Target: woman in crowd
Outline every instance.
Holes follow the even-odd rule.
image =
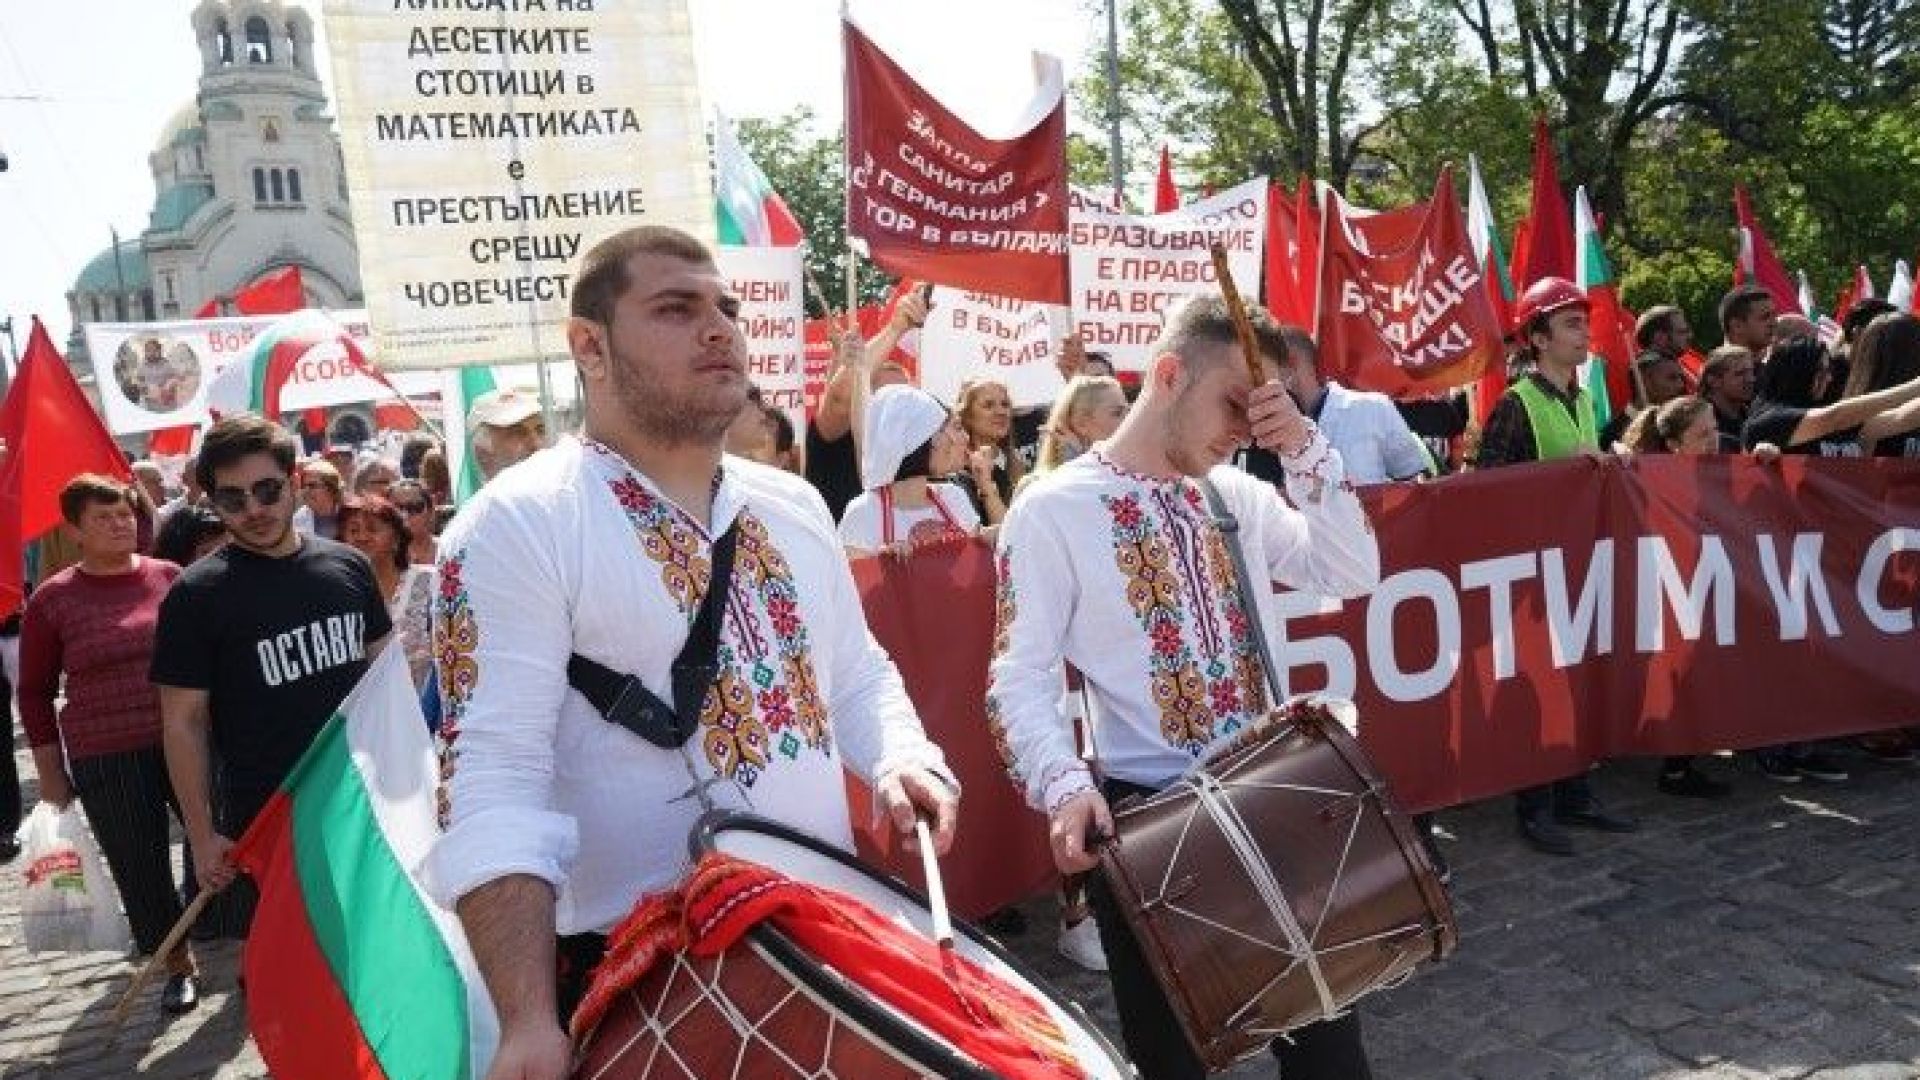
[[[1622,450],[1634,454],[1711,454],[1719,451],[1719,432],[1714,407],[1706,399],[1694,396],[1683,396],[1640,411],[1626,429],[1620,441]],[[1686,798],[1717,799],[1729,795],[1732,789],[1726,784],[1712,779],[1696,767],[1692,756],[1675,756],[1666,758],[1656,786],[1663,793]]]
[[[433,564],[414,565],[409,558],[410,530],[408,520],[394,504],[382,498],[371,496],[346,504],[342,511],[342,540],[367,556],[382,594],[386,597],[399,643],[405,652],[416,689],[424,687],[431,670],[432,649],[430,611],[435,575]]]
[[[126,483],[85,473],[69,482],[59,495],[62,516],[79,547],[80,562],[44,580],[26,605],[22,623],[19,694],[22,722],[32,748],[42,800],[63,808],[78,796],[121,897],[139,954],[156,952],[183,910],[170,859],[169,807],[174,803],[162,748],[162,726],[157,692],[148,678],[160,602],[181,571],[176,565],[138,555],[134,491]],[[183,941],[165,958],[169,976],[161,996],[162,1011],[177,1016],[198,1004],[197,968],[189,945]],[[58,705],[64,679],[64,708]]]
[[[968,380],[960,390],[957,413],[966,435],[969,455],[961,482],[967,489],[978,515],[990,525],[998,525],[1004,519],[1013,491],[1027,471],[1015,448],[1013,434],[1013,412],[1008,387],[998,380]]]
[[[435,508],[448,507],[453,503],[451,480],[444,450],[436,447],[423,454],[420,464],[419,479],[426,489]]]
[[[1110,436],[1118,427],[1128,410],[1126,396],[1118,380],[1110,376],[1077,375],[1066,383],[1054,403],[1044,426],[1033,471],[1020,482],[1022,487],[1078,456],[1094,444]]]
[[[407,559],[411,565],[433,565],[437,562],[435,506],[426,487],[420,480],[403,480],[398,481],[390,488],[388,499],[401,513],[407,524],[408,534]]]
[[[866,490],[848,504],[840,525],[840,535],[850,554],[856,557],[886,552],[905,557],[918,547],[981,534],[980,521],[964,491],[956,485],[931,479],[956,472],[966,460],[966,437],[957,420],[934,397],[912,386],[894,385],[875,392],[865,411],[861,469]]]
[[[1851,350],[1851,366],[1842,399],[1858,398],[1899,386],[1920,377],[1920,318],[1904,313],[1893,313],[1876,318],[1861,333]],[[1920,404],[1905,411],[1894,409],[1863,425],[1859,439],[1863,452],[1870,456],[1920,458],[1920,414]],[[1917,423],[1901,426],[1910,418]]]
[[[344,485],[340,472],[332,463],[313,458],[300,467],[300,482],[303,505],[296,511],[293,527],[308,534],[336,540],[340,538],[339,514],[345,498]]]
[[[376,454],[368,453],[362,455],[356,465],[352,484],[355,497],[375,496],[385,499],[388,495],[391,487],[401,476],[394,464]]]

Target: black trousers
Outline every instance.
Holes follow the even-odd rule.
[[[1088,876],[1088,895],[1106,955],[1126,1050],[1143,1080],[1201,1080],[1208,1074],[1183,1034],[1178,1021],[1103,877],[1097,872]],[[1358,1015],[1350,1012],[1345,1016],[1308,1025],[1271,1044],[1281,1080],[1371,1080],[1372,1075],[1364,1048]],[[1150,789],[1110,780],[1102,787],[1110,804],[1130,795],[1147,793]]]
[[[0,745],[0,836],[12,837],[17,832],[23,820],[23,796],[21,782],[15,755],[16,739],[12,705],[13,696],[12,687],[4,673],[0,671],[0,717],[4,717],[4,743]]]
[[[156,952],[183,909],[171,862],[170,817],[174,802],[162,750],[157,747],[72,760],[68,763],[74,786],[125,908],[137,951],[144,955]]]

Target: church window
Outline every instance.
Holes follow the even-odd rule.
[[[173,274],[170,272],[162,273],[162,282],[164,286],[166,299],[170,303],[176,301],[175,282]]]
[[[272,202],[278,204],[286,201],[282,170],[276,168],[269,171],[269,176],[272,198]]]
[[[265,19],[255,15],[245,22],[247,58],[249,64],[264,64],[273,62],[273,50],[270,29]]]
[[[220,19],[216,24],[215,32],[218,48],[219,60],[223,66],[230,65],[234,62],[232,33],[225,19]]]
[[[256,203],[265,203],[267,199],[267,188],[266,173],[264,169],[256,167],[253,171],[253,185]]]
[[[301,192],[300,177],[297,169],[287,169],[288,201],[295,204],[299,204],[303,201]]]
[[[140,296],[140,303],[143,319],[147,321],[152,321],[156,319],[155,298],[151,289],[142,289]]]
[[[97,295],[90,298],[91,317],[91,321],[96,322],[102,321],[102,311],[99,297]]]

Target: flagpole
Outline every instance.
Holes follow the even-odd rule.
[[[183,912],[160,945],[137,973],[124,992],[110,1015],[109,1033],[115,1032],[122,1026],[138,992],[151,981],[157,970],[175,950],[205,907],[218,892],[201,890]]]
[[[1108,29],[1106,55],[1109,90],[1109,130],[1111,177],[1117,211],[1124,209],[1124,162],[1121,123],[1122,117],[1118,39],[1117,0],[1106,0]]]
[[[1331,214],[1330,187],[1323,181],[1317,181],[1317,192],[1319,199],[1320,235],[1316,253],[1316,265],[1314,269],[1314,319],[1311,333],[1317,342],[1320,330],[1322,310],[1324,301],[1323,272]]]

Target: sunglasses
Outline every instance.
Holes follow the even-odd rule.
[[[239,514],[247,509],[250,497],[262,507],[270,507],[279,504],[286,492],[287,480],[283,478],[266,478],[256,482],[246,489],[227,487],[215,488],[210,494],[211,501],[217,509],[228,514]]]

